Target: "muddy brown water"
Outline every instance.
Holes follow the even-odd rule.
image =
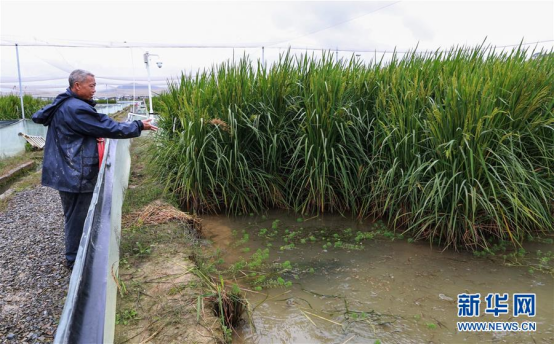
[[[383,236],[359,241],[343,239],[336,248],[337,236],[346,232],[353,233],[384,230],[384,224],[366,222],[362,223],[337,216],[325,216],[305,220],[283,212],[273,212],[264,216],[227,217],[223,216],[204,216],[202,221],[205,236],[221,249],[226,265],[243,259],[248,262],[257,249],[269,249],[268,263],[291,263],[293,270],[280,276],[288,286],[274,287],[248,293],[247,298],[253,311],[251,323],[246,322],[234,333],[234,343],[492,343],[554,343],[554,282],[551,274],[535,271],[531,273],[526,265],[518,267],[502,265],[502,261],[475,256],[471,253],[431,247],[429,243],[409,242],[405,239],[391,239]],[[457,321],[536,322],[536,332],[519,332],[503,331],[457,332]],[[536,293],[536,317],[512,316],[512,298],[514,293]],[[458,317],[458,294],[470,294],[481,293],[480,317]],[[485,297],[490,293],[507,293],[509,297],[509,314],[496,317],[486,312]],[[529,252],[554,250],[552,244],[530,243],[526,247]],[[284,242],[283,237],[295,231],[294,247],[286,247],[292,241]],[[279,234],[272,238],[264,235],[273,232]],[[277,218],[277,231],[271,228]],[[248,241],[239,242],[248,233]]]

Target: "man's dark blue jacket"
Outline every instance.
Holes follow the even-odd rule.
[[[115,121],[104,114],[98,113],[94,107],[94,102],[79,98],[68,88],[67,91],[57,96],[53,103],[44,107],[31,117],[34,122],[48,126],[43,163],[42,184],[64,192],[79,193],[93,192],[99,172],[99,157],[96,138],[130,138],[140,136],[143,126],[141,121],[122,123]]]

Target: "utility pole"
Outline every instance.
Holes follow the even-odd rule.
[[[25,119],[24,106],[23,94],[21,77],[20,66],[19,55],[18,48],[18,44],[15,44],[16,49],[17,65],[18,69],[19,87],[20,99],[21,103],[22,119]]]
[[[133,51],[132,47],[129,46],[132,63],[133,77],[133,93],[132,106],[133,108],[132,113],[135,113],[136,111],[136,105],[135,107],[136,102],[135,100],[136,96],[135,85],[136,85],[135,68],[133,55]],[[126,40],[125,43],[127,43]]]
[[[144,63],[145,63],[148,75],[148,83],[149,99],[149,103],[150,107],[149,110],[149,114],[152,115],[153,113],[152,96],[151,87],[150,66],[150,57],[155,56],[159,58],[159,55],[155,54],[150,54],[148,51],[143,55],[144,59]],[[156,63],[159,69],[162,67],[162,63],[163,62],[159,61]]]

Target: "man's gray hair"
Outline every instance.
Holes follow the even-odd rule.
[[[71,72],[71,73],[69,77],[69,87],[72,88],[75,83],[76,82],[80,82],[80,83],[86,80],[88,76],[94,77],[94,76],[91,72],[84,70],[78,69]]]

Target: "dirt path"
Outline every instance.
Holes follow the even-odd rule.
[[[158,226],[150,226],[128,236],[128,240],[136,240],[134,246],[127,247],[120,268],[120,276],[122,287],[117,310],[115,343],[222,343],[221,328],[210,306],[198,305],[198,296],[202,295],[201,282],[192,272],[196,267],[189,259],[192,239],[185,224],[172,223]]]
[[[122,236],[120,248],[120,264],[119,273],[120,287],[117,305],[115,343],[223,343],[223,333],[219,320],[213,313],[213,306],[206,302],[202,282],[193,272],[197,268],[190,258],[200,242],[188,216],[181,212],[164,199],[163,188],[158,185],[154,175],[147,167],[149,138],[138,138],[133,140],[131,147],[132,160],[130,181],[123,208]]]

